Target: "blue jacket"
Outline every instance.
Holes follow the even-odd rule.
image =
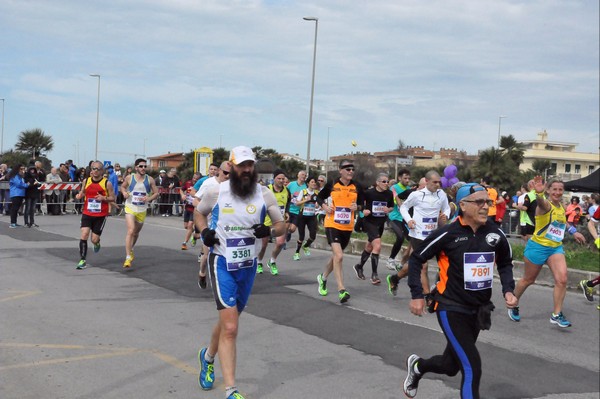
[[[29,186],[25,181],[23,177],[18,174],[11,179],[9,184],[10,188],[10,197],[24,197],[26,192],[27,187]]]
[[[115,173],[113,169],[109,169],[108,180],[113,186],[115,196],[118,195],[119,187],[118,181],[118,177]]]

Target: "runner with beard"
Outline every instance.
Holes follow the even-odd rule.
[[[125,216],[127,227],[127,232],[125,242],[126,258],[122,267],[129,268],[134,260],[134,253],[133,248],[136,243],[146,217],[148,204],[159,196],[158,189],[153,178],[146,174],[147,163],[145,159],[139,158],[135,162],[135,174],[126,176],[121,187],[121,191],[125,200]]]
[[[195,211],[195,223],[200,230],[205,245],[209,247],[208,269],[213,293],[219,313],[219,319],[213,330],[209,346],[201,349],[198,354],[200,367],[199,384],[202,389],[207,390],[212,389],[214,384],[214,357],[219,354],[225,389],[226,399],[243,399],[235,384],[236,354],[236,338],[238,333],[239,317],[247,302],[255,279],[257,264],[257,254],[262,237],[285,235],[286,226],[275,197],[269,189],[258,184],[258,176],[255,166],[255,156],[249,147],[239,146],[232,149],[230,155],[230,179],[207,191]],[[264,222],[267,214],[273,223],[271,227],[265,226]],[[210,213],[210,225],[207,218]]]

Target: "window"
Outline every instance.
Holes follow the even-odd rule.
[[[581,172],[581,165],[577,164],[575,164],[575,169],[574,173],[576,174],[580,174]]]
[[[159,160],[158,165],[161,168],[163,168],[167,166],[166,164],[167,164],[165,160]]]
[[[569,163],[565,164],[565,173],[570,173],[571,171],[571,164],[567,164]]]
[[[557,163],[553,162],[552,161],[551,166],[549,172],[552,175],[556,175],[557,167]]]
[[[594,170],[594,165],[589,165],[588,170],[588,174],[592,174]]]

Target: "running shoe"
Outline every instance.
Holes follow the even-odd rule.
[[[134,253],[133,248],[130,252],[130,257],[132,262],[133,261],[135,257],[134,258]]]
[[[245,399],[239,392],[239,391],[235,390],[232,394],[227,397],[227,399]]]
[[[550,322],[553,324],[557,324],[559,327],[564,328],[569,327],[572,325],[565,317],[562,312],[558,312],[560,313],[558,315],[554,315],[554,313],[551,314]]]
[[[372,274],[371,278],[371,282],[373,285],[377,285],[381,283],[381,280],[379,279],[377,274]]]
[[[191,244],[194,248],[196,245],[197,240],[195,236],[192,235],[191,240]]]
[[[9,228],[14,228],[21,227],[20,225],[16,224],[11,224],[10,223]]]
[[[310,248],[308,247],[303,247],[303,249],[305,256],[310,256],[311,254]]]
[[[593,289],[592,287],[588,287],[587,284],[588,280],[582,280],[578,283],[581,288],[586,299],[591,302],[593,301]]]
[[[519,307],[515,307],[511,309],[509,308],[507,312],[509,317],[512,321],[519,322],[520,320],[520,318]]]
[[[396,265],[397,261],[396,260],[392,258],[388,258],[386,266],[389,270],[396,270]]]
[[[419,360],[422,360],[415,354],[413,354],[408,357],[407,362],[407,376],[404,382],[403,387],[404,392],[408,398],[413,398],[416,396],[420,379],[423,377],[415,371],[415,365],[417,365]]]
[[[133,259],[131,256],[127,256],[123,264],[123,268],[127,268],[131,267],[131,266]]]
[[[298,261],[300,260],[300,256],[299,253],[295,252],[297,253],[294,253],[293,258],[294,261]]]
[[[182,242],[181,249],[182,250],[186,250],[188,249],[187,245],[188,244],[184,242],[183,244]]]
[[[200,365],[199,383],[200,387],[204,390],[209,390],[213,388],[214,380],[214,363],[210,363],[205,360],[205,355],[207,351],[207,348],[203,348],[199,351],[198,355],[199,367]]]
[[[207,286],[207,280],[206,276],[203,276],[199,275],[198,278],[198,285],[201,289],[205,289]]]
[[[350,295],[348,291],[344,289],[342,290],[340,290],[338,295],[340,302],[341,303],[345,303],[350,299]]]
[[[31,227],[39,228],[39,225],[38,225],[34,223],[30,224],[30,228]]]
[[[76,268],[77,269],[79,270],[84,269],[87,267],[86,261],[85,259],[81,259],[78,264]]]
[[[263,265],[262,263],[258,263],[257,268],[257,269],[256,273],[258,274],[262,274],[263,272]]]
[[[94,253],[98,253],[100,251],[101,247],[100,241],[97,242],[99,243],[93,244],[93,251]]]
[[[327,285],[327,280],[324,280],[322,274],[319,274],[317,277],[318,285],[319,283],[318,291],[321,296],[325,296],[328,294]]]
[[[268,266],[272,275],[278,275],[278,271],[277,267],[276,262],[269,262],[271,261],[267,262],[267,266]]]
[[[391,295],[396,296],[397,294],[397,284],[394,284],[393,280],[392,282],[392,275],[388,275],[386,278],[387,283],[388,287],[388,290]]]
[[[365,280],[366,279],[362,268],[359,264],[357,264],[353,266],[353,270],[354,270],[356,275],[358,279],[363,280]]]

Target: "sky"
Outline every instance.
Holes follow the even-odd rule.
[[[100,74],[98,159],[130,165],[135,158],[209,147],[258,146],[307,157],[315,23],[302,17],[318,17],[315,78],[310,154],[312,159],[358,151],[372,152],[392,150],[400,143],[429,149],[456,148],[470,154],[497,145],[498,133],[515,136],[519,140],[532,140],[545,128],[550,140],[579,143],[578,152],[598,152],[600,119],[599,2],[595,0],[383,0],[355,1],[329,0],[278,1],[268,0],[1,0],[0,5],[0,98],[4,98],[3,151],[12,149],[21,131],[39,128],[54,139],[54,148],[48,155],[55,165],[70,158],[83,165],[95,157],[98,79],[89,74]]]

